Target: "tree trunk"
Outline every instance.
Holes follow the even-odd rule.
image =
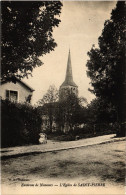
[[[123,66],[122,72],[122,76],[123,80],[122,81],[122,85],[120,87],[120,96],[118,108],[119,126],[120,126],[119,129],[119,133],[118,131],[117,136],[124,137],[126,133],[126,73],[125,66]]]

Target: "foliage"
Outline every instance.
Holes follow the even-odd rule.
[[[29,144],[34,144],[38,143],[39,139],[39,135],[41,128],[41,123],[42,121],[40,116],[36,108],[33,107],[28,104],[22,104],[16,103],[16,104],[7,100],[2,100],[1,103],[1,110],[2,114],[1,119],[1,133],[2,137],[1,142],[2,147],[14,146],[18,145]]]
[[[65,99],[61,101],[57,101],[59,100],[59,93],[55,86],[53,85],[54,86],[50,86],[47,92],[43,97],[40,101],[39,99],[38,106],[39,112],[40,112],[43,118],[45,118],[45,121],[49,121],[49,125],[48,130],[51,130],[48,133],[52,132],[53,128],[53,124],[56,124],[56,126],[58,129],[58,131],[63,131],[65,127],[66,124],[70,130],[71,129],[77,124],[81,124],[84,122],[85,118],[85,107],[83,106],[86,102],[87,105],[87,100],[84,98],[83,97],[79,98],[73,93],[68,93]],[[43,122],[44,124],[44,121]]]
[[[44,104],[57,102],[59,98],[59,93],[56,87],[54,86],[56,85],[50,85],[48,91],[47,89],[47,93],[43,96],[43,98],[38,101],[38,105],[44,105]]]
[[[111,106],[111,109],[116,109],[117,114],[118,118],[118,122],[121,124],[126,122],[125,108],[126,106],[126,96],[125,92],[126,88],[125,81],[125,47],[126,43],[125,36],[125,32],[126,16],[125,14],[126,10],[126,6],[124,1],[120,2],[117,2],[116,8],[112,11],[110,20],[105,21],[104,28],[100,37],[99,38],[99,48],[95,48],[94,45],[88,54],[90,59],[88,60],[87,65],[88,69],[87,73],[88,75],[91,79],[91,84],[93,88],[91,91],[95,94],[104,105],[104,107],[108,107],[108,110]],[[121,129],[121,134],[124,135],[124,129]]]
[[[6,1],[2,1],[1,5],[2,5],[1,27],[2,27],[1,47],[2,51],[2,78],[12,77],[14,75],[19,77],[23,77],[27,76],[32,73],[33,68],[42,65],[42,63],[39,58],[40,57],[53,50],[57,45],[53,37],[53,29],[58,26],[60,21],[59,18],[61,10],[62,4],[60,1]]]
[[[106,106],[104,104],[104,100],[99,99],[101,98],[97,98],[91,101],[91,102],[87,107],[87,115],[88,113],[87,119],[87,123],[95,124],[98,123],[112,123],[116,121],[117,119],[117,115],[116,110],[111,104]]]
[[[47,131],[48,135],[48,139],[58,141],[56,140],[61,141],[71,141],[81,139],[93,137],[103,135],[114,133],[116,132],[111,128],[111,126],[107,124],[103,124],[103,123],[101,124],[97,124],[95,127],[95,132],[94,130],[94,126],[91,124],[86,124],[82,127],[75,127],[74,130],[70,130],[69,132],[58,131],[52,133],[48,132]]]
[[[41,100],[40,99],[38,103],[39,107],[38,108],[41,114],[42,115],[47,116],[45,117],[49,119],[49,130],[52,131],[52,125],[54,121],[55,123],[55,116],[57,108],[57,103],[59,102],[57,102],[59,98],[59,94],[57,88],[56,89],[55,85],[51,85],[47,91],[47,92],[43,97]]]
[[[72,129],[76,124],[80,124],[84,122],[84,111],[83,102],[87,102],[85,98],[81,98],[75,97],[77,96],[73,93],[69,93],[66,98],[62,101],[60,101],[58,106],[58,110],[56,114],[56,118],[57,122],[62,129],[64,129],[65,125],[67,125],[68,126],[68,130]]]

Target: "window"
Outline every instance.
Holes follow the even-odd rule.
[[[9,99],[11,101],[17,101],[18,99],[18,91],[6,90],[6,99]]]

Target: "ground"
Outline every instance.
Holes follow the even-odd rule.
[[[114,142],[106,143],[78,148],[59,151],[48,152],[39,154],[34,154],[26,156],[10,158],[2,161],[2,183],[11,186],[21,185],[23,181],[24,184],[33,183],[40,181],[45,181],[53,183],[55,181],[57,186],[62,185],[61,181],[68,181],[73,184],[73,182],[86,183],[101,183],[105,183],[106,186],[116,187],[121,190],[122,189],[118,195],[123,194],[124,181],[125,175],[125,161],[124,157],[125,149],[125,141],[116,141]]]

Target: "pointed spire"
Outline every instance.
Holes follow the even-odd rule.
[[[66,75],[65,80],[62,85],[63,86],[69,86],[67,85],[74,86],[78,86],[74,83],[73,79],[72,70],[71,60],[70,49],[69,50],[68,59],[67,64]]]
[[[66,76],[65,81],[68,83],[72,81],[73,81],[72,69],[71,62],[70,49],[69,52],[67,64]]]

